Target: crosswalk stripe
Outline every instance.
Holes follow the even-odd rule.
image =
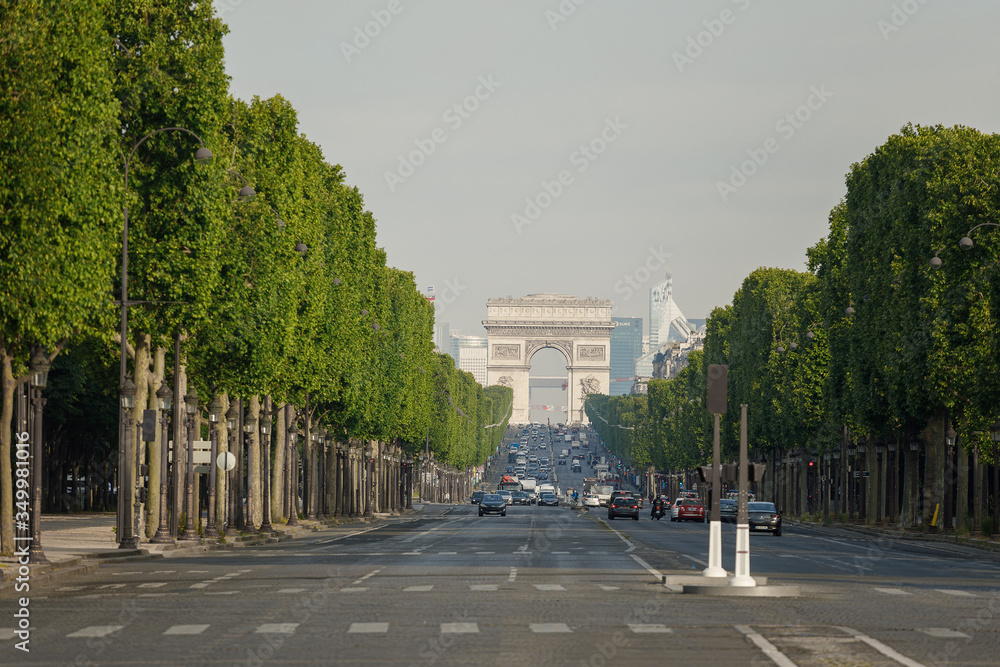
[[[416,585],[403,588],[404,592],[427,592],[433,589],[434,585]]]
[[[633,633],[671,633],[674,631],[662,624],[628,624],[628,626]]]
[[[535,588],[540,591],[562,591],[566,590],[562,585],[558,584],[534,584]]]
[[[954,589],[934,589],[941,593],[954,596],[963,597],[977,597],[976,595],[967,591]]]
[[[369,589],[366,587],[349,587],[345,588],[341,588],[339,592],[363,592]]]
[[[875,590],[882,593],[892,595],[910,595],[910,593],[901,589],[897,588],[892,588],[876,587]]]
[[[470,591],[497,591],[499,587],[495,584],[474,584],[470,586]]]
[[[157,588],[162,587],[167,585],[167,582],[157,582],[153,583],[147,583],[138,585],[138,588]]]
[[[176,625],[172,626],[162,633],[164,635],[195,635],[200,634],[206,630],[211,625],[207,624],[192,624],[188,625]]]

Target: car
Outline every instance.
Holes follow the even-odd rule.
[[[738,507],[737,501],[733,499],[720,499],[720,520],[724,523],[736,523]]]
[[[585,507],[600,507],[600,501],[599,497],[595,494],[591,493],[585,493],[583,497],[583,503]]]
[[[629,494],[620,495],[614,495],[608,505],[608,519],[613,520],[618,517],[623,516],[631,517],[634,520],[639,521],[639,508],[637,500]]]
[[[474,491],[471,497],[471,504],[478,504],[482,499],[486,491],[478,490]]]
[[[479,504],[479,516],[486,514],[499,514],[506,517],[506,512],[507,504],[501,496],[497,494],[485,494]]]
[[[560,458],[558,461],[558,465],[567,465],[565,458]]]
[[[695,498],[679,498],[673,505],[671,516],[671,521],[677,521],[692,520],[702,522],[706,521],[705,507],[702,505],[701,501]]]
[[[531,499],[529,494],[523,491],[512,491],[511,496],[510,505],[531,505]]]
[[[512,491],[505,489],[497,489],[496,494],[501,496],[508,505],[512,504],[511,503],[512,497]]]
[[[549,492],[542,492],[539,496],[537,504],[540,506],[544,505],[547,506],[559,506],[559,500],[555,493]]]
[[[781,536],[782,530],[782,523],[781,516],[772,502],[755,502],[748,503],[749,523],[749,529],[751,533],[756,532],[770,532],[775,536]]]
[[[637,500],[640,511],[644,508],[644,499],[641,493],[635,492],[631,493],[631,495],[633,498]]]

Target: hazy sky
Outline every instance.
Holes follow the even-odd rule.
[[[728,304],[745,276],[760,265],[804,269],[805,250],[826,234],[828,212],[844,194],[844,174],[906,123],[962,125],[997,132],[1000,3],[995,0],[825,0],[674,2],[663,0],[215,0],[232,33],[226,38],[227,68],[237,97],[284,95],[299,111],[300,131],[322,147],[327,161],[342,164],[378,221],[378,238],[392,265],[414,272],[421,288],[436,286],[438,318],[467,333],[481,334],[487,297],[552,292],[614,299],[616,315],[647,317],[647,292],[668,267],[674,276],[675,300],[688,317],[705,317],[714,306]]]

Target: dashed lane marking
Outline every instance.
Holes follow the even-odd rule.
[[[350,593],[357,592],[363,592],[369,589],[366,587],[347,587],[342,589],[341,587],[340,592]]]
[[[442,634],[479,633],[478,623],[473,622],[457,622],[453,623],[444,623],[440,624]]]
[[[674,631],[662,624],[628,624],[628,626],[633,633],[671,633]]]
[[[13,639],[15,635],[15,628],[2,628],[0,631],[0,640],[6,640]]]
[[[92,638],[103,637],[120,630],[125,626],[119,625],[108,625],[106,626],[89,626],[66,635],[67,638]]]
[[[208,624],[192,624],[190,625],[174,625],[163,632],[163,635],[199,635],[211,626]]]
[[[116,589],[123,588],[128,584],[105,584],[107,585],[102,585],[97,588],[99,589]]]
[[[255,634],[294,634],[295,631],[299,624],[300,623],[268,623],[260,625],[255,631]]]
[[[167,582],[157,582],[153,583],[138,584],[138,588],[157,588],[162,587],[167,585]]]
[[[439,552],[439,555],[457,555],[457,552],[451,551],[442,551],[444,552]]]
[[[910,595],[910,593],[902,589],[896,588],[876,587],[875,590],[882,593],[892,595]]]
[[[530,628],[533,633],[570,633],[573,631],[564,623],[530,623]]]
[[[494,584],[474,584],[470,586],[470,591],[498,591],[498,585]]]
[[[599,588],[605,591],[610,591],[619,590],[619,586],[599,585]]]
[[[535,588],[540,591],[565,591],[566,589],[560,584],[534,584]]]
[[[294,594],[303,592],[308,589],[302,588],[287,588],[285,589],[281,589],[275,592],[281,594]]]
[[[960,597],[979,597],[974,594],[967,591],[954,589],[934,589],[938,592],[949,595]]]
[[[369,622],[367,623],[352,623],[349,628],[347,633],[362,634],[385,634],[388,630],[389,624],[382,622]]]
[[[931,637],[938,638],[970,638],[970,635],[965,633],[947,628],[927,628],[919,629],[918,627],[918,631]]]
[[[736,625],[735,628],[761,649],[763,653],[777,665],[780,667],[797,667],[795,663],[782,653],[770,642],[759,633],[753,630],[752,627],[743,625]]]
[[[432,585],[416,585],[403,588],[404,592],[426,592],[430,591],[435,587]]]
[[[511,567],[510,569],[510,573],[508,579],[508,583],[512,583],[516,580],[517,574],[517,568],[515,567]]]
[[[206,592],[206,595],[233,595],[238,594],[241,592],[234,590],[232,591],[224,591]]]

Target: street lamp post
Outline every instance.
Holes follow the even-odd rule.
[[[120,387],[120,398],[122,411],[123,439],[124,456],[120,456],[119,461],[118,489],[119,499],[119,513],[118,520],[121,527],[120,549],[138,549],[138,537],[134,532],[133,523],[128,516],[121,513],[121,508],[130,508],[134,505],[129,495],[133,489],[129,482],[129,473],[133,468],[133,449],[131,445],[132,425],[131,411],[134,405],[136,388],[130,377],[126,376]]]
[[[366,499],[364,515],[367,518],[372,518],[373,512],[374,493],[375,489],[373,475],[374,477],[374,451],[370,442],[366,445],[365,452],[366,459],[365,464],[367,472],[366,477]]]
[[[180,539],[189,540],[198,538],[197,531],[197,525],[199,509],[194,506],[194,446],[196,422],[196,414],[198,410],[198,395],[196,389],[192,387],[184,399],[186,412],[188,417],[188,447],[186,485],[186,519],[184,531]]]
[[[239,535],[235,524],[236,513],[235,509],[236,499],[235,485],[233,479],[233,470],[235,466],[230,467],[226,472],[227,516],[225,533],[227,537]],[[238,435],[238,430],[239,413],[237,409],[235,400],[231,400],[229,409],[226,414],[228,454],[232,455]]]
[[[156,393],[160,413],[161,434],[160,457],[160,482],[159,521],[157,531],[151,539],[151,543],[173,543],[174,539],[170,535],[167,514],[169,479],[168,475],[169,463],[168,457],[169,441],[169,432],[168,428],[170,419],[169,413],[171,409],[173,393],[170,389],[169,385],[164,379]]]
[[[209,487],[208,514],[205,537],[212,538],[218,538],[218,533],[215,518],[215,503],[217,488],[217,473],[218,425],[222,416],[222,403],[217,394],[211,402],[209,406],[210,436],[211,445],[209,463]]]
[[[948,532],[952,527],[952,517],[954,513],[953,494],[953,478],[954,472],[953,468],[954,450],[957,434],[950,422],[946,434],[946,458],[944,462],[943,478],[944,484],[944,505],[943,532]]]
[[[299,433],[294,420],[291,420],[287,431],[289,452],[286,457],[290,473],[288,486],[289,502],[289,514],[287,526],[298,526],[298,464],[296,455],[297,449],[297,440]]]
[[[43,429],[43,410],[46,400],[42,396],[42,390],[46,387],[50,364],[44,353],[39,349],[34,354],[30,363],[30,387],[33,391],[32,403],[35,411],[34,422],[34,433],[31,443],[32,452],[31,461],[32,510],[30,515],[31,537],[29,548],[29,559],[32,564],[49,563],[42,549],[41,540],[42,491]]]
[[[270,533],[274,531],[271,522],[270,491],[270,456],[271,422],[270,413],[266,412],[261,417],[260,426],[262,459],[262,492],[263,508],[262,522],[259,529],[259,533]]]
[[[253,435],[257,426],[257,419],[251,415],[244,417],[244,432],[246,436],[246,446],[248,453],[251,449]],[[248,529],[253,529],[253,517],[250,517],[252,501],[252,494],[249,489],[250,485],[250,480],[248,479],[247,488],[248,489],[247,502],[247,516],[248,520],[247,525]],[[247,469],[249,479],[250,471],[250,467],[248,462]],[[242,496],[237,500],[242,506]]]

